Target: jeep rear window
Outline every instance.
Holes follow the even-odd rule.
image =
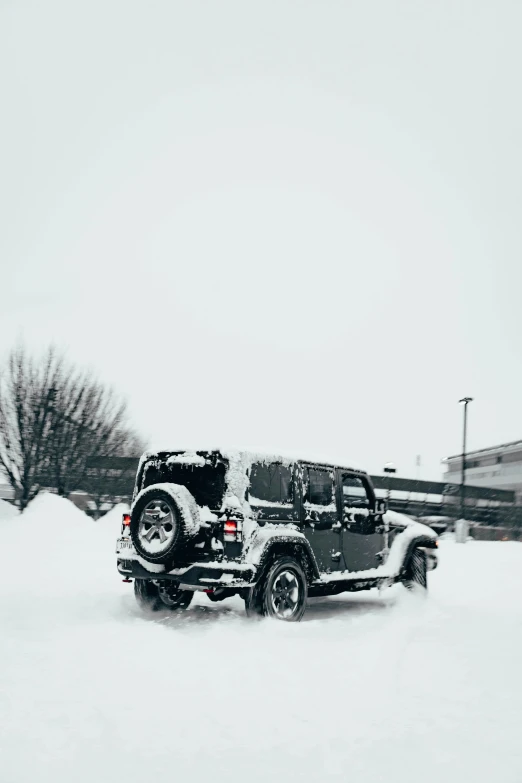
[[[263,503],[284,504],[293,504],[293,492],[292,471],[291,467],[286,466],[276,463],[254,463],[251,468],[250,475],[250,502],[256,506],[256,499]]]
[[[197,461],[193,464],[184,462],[169,462],[169,454],[164,457],[155,459],[145,464],[141,484],[141,489],[157,483],[172,483],[184,485],[193,495],[198,506],[207,506],[212,510],[217,510],[221,508],[225,492],[225,477],[227,465],[223,459],[216,458],[214,454],[209,458]]]

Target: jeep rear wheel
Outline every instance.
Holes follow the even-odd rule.
[[[305,611],[308,592],[307,580],[304,571],[298,562],[293,557],[283,557],[276,560],[270,568],[265,576],[249,593],[245,601],[248,615],[261,615],[288,622],[296,622],[301,620]]]
[[[193,598],[193,592],[180,589],[177,585],[171,582],[163,581],[154,581],[146,579],[136,579],[134,582],[134,591],[137,602],[142,609],[149,612],[162,611],[183,611],[187,609]]]

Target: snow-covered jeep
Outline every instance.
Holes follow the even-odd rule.
[[[245,600],[247,613],[296,622],[303,617],[308,597],[333,595],[346,591],[364,590],[400,582],[427,587],[427,570],[436,566],[437,535],[428,527],[386,510],[384,501],[377,499],[368,474],[355,469],[267,455],[218,450],[214,451],[163,451],[143,454],[137,473],[131,512],[124,516],[121,537],[117,543],[117,568],[127,581],[133,579],[136,598],[141,606],[150,610],[187,608],[196,590],[205,592],[213,602],[238,594]]]

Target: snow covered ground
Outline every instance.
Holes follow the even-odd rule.
[[[213,605],[202,595],[185,616],[144,618],[134,603],[131,585],[123,584],[115,568],[114,540],[119,529],[119,510],[95,524],[65,500],[42,495],[23,516],[1,515],[2,561],[0,572],[0,783],[129,783],[166,780],[206,783],[213,781],[356,781],[360,783],[458,782],[521,783],[522,773],[522,543],[470,543],[464,546],[441,542],[439,570],[430,575],[430,595],[426,601],[397,586],[380,596],[376,591],[313,601],[301,625],[247,621],[238,598]]]

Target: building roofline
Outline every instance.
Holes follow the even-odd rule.
[[[506,443],[505,443],[490,447],[466,452],[466,457],[468,457],[479,454],[483,454],[489,452],[493,452],[498,450],[516,446],[522,446],[522,440],[518,440]],[[455,455],[449,456],[443,459],[442,462],[446,463],[451,460],[456,459],[462,459],[462,453],[460,453]]]

